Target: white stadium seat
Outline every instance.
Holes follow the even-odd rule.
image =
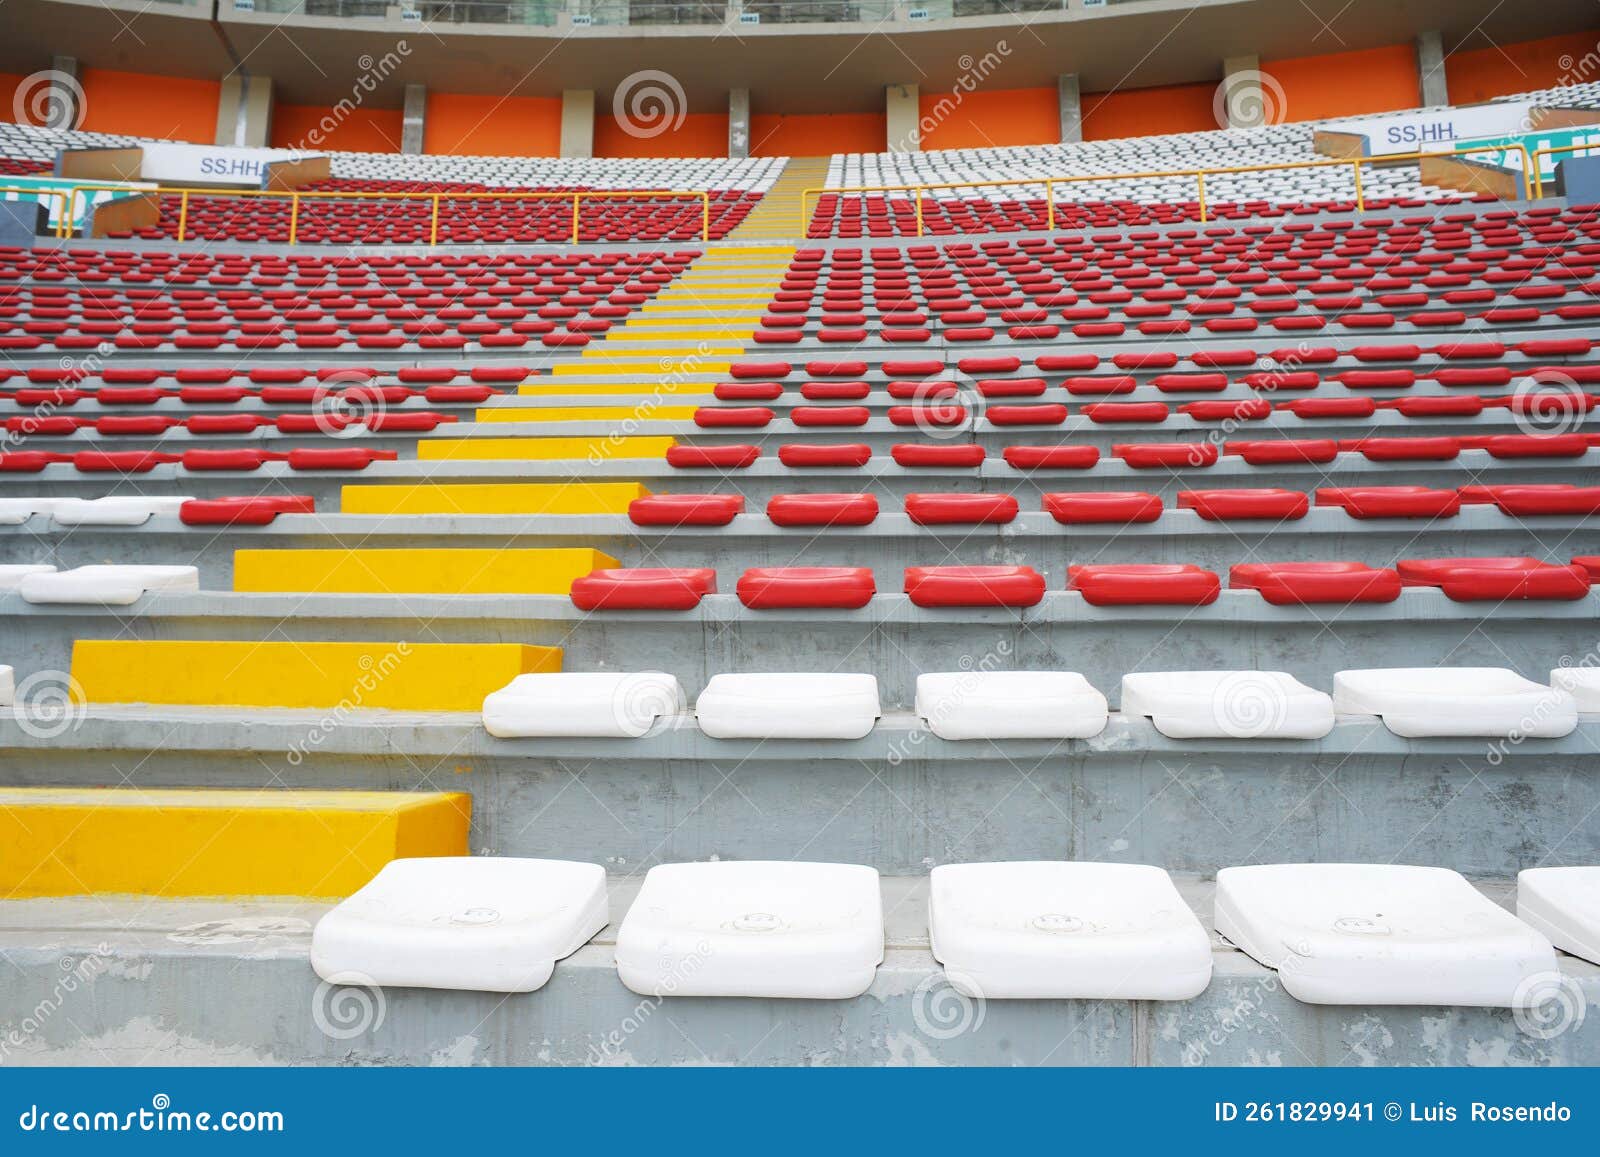
[[[1589,667],[1554,668],[1550,674],[1551,687],[1574,696],[1579,713],[1600,713],[1600,669]]]
[[[198,568],[191,566],[125,565],[91,565],[60,572],[30,574],[21,579],[18,589],[25,601],[39,604],[130,605],[148,592],[186,592],[199,590]]]
[[[1106,698],[1077,672],[957,672],[919,674],[916,685],[915,710],[936,736],[948,740],[991,739],[1059,739],[1092,737],[1104,730],[1108,712]]]
[[[633,991],[650,996],[706,996],[844,999],[860,995],[870,986],[885,949],[878,871],[866,866],[795,862],[734,861],[664,865],[650,869],[617,934],[616,957],[620,980]]]
[[[55,522],[62,526],[140,526],[155,515],[176,515],[181,506],[190,499],[186,497],[126,496],[114,496],[95,499],[66,498],[57,501],[51,513]]]
[[[1556,948],[1600,965],[1600,865],[1525,869],[1517,877],[1517,916],[1549,939]]]
[[[36,515],[50,515],[61,499],[41,497],[22,497],[18,498],[0,498],[0,525],[21,525]]]
[[[1287,673],[1270,671],[1187,671],[1126,673],[1122,679],[1121,712],[1130,716],[1149,716],[1157,730],[1171,738],[1314,739],[1326,736],[1333,729],[1334,709],[1330,696],[1300,683]]]
[[[12,706],[15,694],[15,681],[13,667],[6,665],[0,665],[0,706]]]
[[[364,887],[321,917],[313,931],[311,964],[322,979],[336,983],[526,993],[542,987],[550,979],[556,961],[572,954],[605,927],[609,919],[605,872],[599,865],[555,860],[484,857],[430,857],[392,860]]]
[[[1485,737],[1558,738],[1573,732],[1577,722],[1577,703],[1570,693],[1528,680],[1503,668],[1396,668],[1340,671],[1334,675],[1334,710],[1339,714],[1379,715],[1390,731],[1407,738],[1467,736]]]
[[[876,677],[866,674],[762,673],[758,674],[718,674],[709,681],[696,702],[696,714],[701,731],[714,738],[792,739],[859,739],[868,734],[881,713]]]
[[[1213,968],[1210,939],[1163,869],[1141,865],[1046,861],[942,865],[931,870],[929,921],[933,955],[944,965],[949,982],[965,995],[983,998],[1126,1000],[1184,1000],[1206,989]]]
[[[1458,873],[1444,868],[1370,864],[1310,864],[1229,867],[1218,871],[1214,927],[1233,944],[1264,965],[1277,970],[1286,992],[1311,1004],[1513,1006],[1525,980],[1556,969],[1553,949],[1545,938],[1482,895]]]
[[[34,575],[50,574],[56,572],[57,567],[47,564],[2,564],[0,568],[0,592],[16,590],[25,578]]]
[[[660,672],[624,673],[576,672],[521,675],[483,700],[483,722],[488,733],[500,738],[543,737],[640,737],[650,730],[657,718],[687,713],[687,700],[676,676]]]

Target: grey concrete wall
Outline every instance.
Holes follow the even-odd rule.
[[[577,90],[571,89],[563,91],[560,132],[560,156],[564,158],[587,158],[593,155],[595,111],[595,95],[592,89]]]
[[[1075,72],[1058,76],[1058,94],[1061,143],[1078,143],[1083,140],[1082,107],[1079,76]]]
[[[401,146],[400,150],[402,154],[418,155],[424,152],[426,125],[427,90],[424,84],[406,84],[404,93]]]
[[[1417,38],[1416,43],[1419,78],[1419,104],[1424,107],[1445,105],[1449,103],[1448,87],[1441,31],[1434,29],[1422,32]]]
[[[749,157],[751,126],[751,111],[749,90],[745,88],[730,89],[728,96],[729,105],[728,158],[741,159]]]
[[[913,84],[889,84],[885,86],[886,136],[886,151],[894,153],[920,152],[920,124],[919,85]]]

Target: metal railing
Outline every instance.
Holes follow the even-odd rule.
[[[701,240],[710,241],[711,193],[704,191],[635,190],[586,190],[559,192],[511,190],[507,191],[420,192],[414,191],[343,191],[237,190],[182,187],[166,187],[149,191],[160,196],[178,195],[180,203],[175,241],[186,241],[191,198],[269,198],[289,201],[288,244],[297,245],[302,202],[321,200],[426,201],[431,203],[428,246],[438,245],[441,208],[445,201],[472,200],[571,200],[572,206],[570,239],[573,244],[581,243],[581,212],[584,201],[619,199],[644,200],[697,199],[701,208]],[[62,219],[69,228],[65,234],[58,229],[56,236],[71,236],[71,224],[79,193],[118,186],[85,182],[71,186],[64,195],[68,198]]]
[[[66,190],[35,187],[14,186],[0,184],[0,195],[11,194],[20,194],[18,201],[23,203],[45,197],[59,199],[60,212],[53,230],[53,237],[63,237],[63,225],[70,227],[71,223],[70,213],[73,202]]]
[[[1544,195],[1544,181],[1542,169],[1538,162],[1539,157],[1584,152],[1600,154],[1600,142],[1577,144],[1536,149],[1531,153],[1532,165],[1532,199],[1541,199]]]
[[[833,188],[815,187],[802,190],[799,205],[799,236],[806,236],[810,226],[812,198],[827,195],[904,192],[913,194],[917,236],[925,235],[924,202],[927,191],[949,189],[987,189],[1044,185],[1047,231],[1056,229],[1055,186],[1087,183],[1184,178],[1195,179],[1200,223],[1208,223],[1207,177],[1305,169],[1343,167],[1351,168],[1357,212],[1365,209],[1362,167],[1376,163],[1397,164],[1425,159],[1493,152],[1521,152],[1523,190],[1530,188],[1529,172],[1533,165],[1528,149],[1520,144],[1467,147],[1454,150],[1225,167],[1108,174],[1077,175],[996,181],[977,181]],[[1575,146],[1575,148],[1596,148],[1600,146]]]

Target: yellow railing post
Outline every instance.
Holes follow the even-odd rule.
[[[72,236],[77,197],[81,187],[75,186],[70,191],[70,196],[63,207],[61,215],[56,223],[55,236],[59,239]]]
[[[915,207],[916,235],[921,238],[924,234],[924,222],[923,189],[919,185],[914,191]]]
[[[1199,222],[1203,224],[1208,222],[1206,192],[1205,171],[1200,171],[1195,174],[1197,182],[1199,217]]]
[[[580,205],[581,193],[574,191],[573,196],[572,233],[572,243],[576,245],[579,241],[580,231]]]
[[[1364,194],[1362,170],[1362,159],[1358,158],[1353,162],[1353,174],[1356,208],[1358,212],[1364,212]]]
[[[1054,197],[1053,189],[1054,185],[1053,179],[1047,178],[1045,184],[1047,207],[1047,230],[1054,231],[1056,227],[1055,220]]]
[[[291,208],[288,232],[288,244],[292,246],[297,243],[297,231],[299,203],[300,199],[298,193],[293,193],[291,197]]]
[[[180,193],[180,208],[176,240],[180,242],[185,241],[190,192],[186,189]]]
[[[431,198],[430,238],[429,243],[430,247],[436,247],[438,243],[439,224],[441,207],[441,194],[435,191]]]
[[[710,207],[710,196],[708,192],[702,191],[700,195],[702,200],[702,242],[710,242],[710,235],[711,214]]]

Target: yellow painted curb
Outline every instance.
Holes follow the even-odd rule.
[[[592,462],[639,459],[661,459],[677,442],[673,437],[654,435],[609,438],[555,437],[449,439],[425,439],[418,442],[418,460],[431,461],[458,460],[579,460]]]
[[[507,406],[476,410],[475,420],[479,423],[530,423],[576,421],[660,420],[677,420],[692,419],[698,406],[676,406],[655,404],[653,399],[645,398],[632,405],[569,407],[520,408]]]
[[[711,396],[714,392],[714,383],[666,379],[645,383],[561,383],[525,384],[518,387],[518,396],[626,396],[641,399],[655,394],[668,396],[693,395]]]
[[[563,363],[552,368],[552,376],[559,377],[626,374],[631,376],[679,373],[722,373],[728,370],[731,363],[725,360],[697,360],[682,361],[666,364],[660,361],[646,361],[628,360]],[[629,358],[636,358],[640,351],[629,350]]]
[[[405,548],[397,549],[284,549],[236,550],[234,556],[234,591],[241,592],[369,593],[390,594],[569,594],[574,580],[597,569],[618,567],[618,560],[589,548],[505,549],[437,548]]]
[[[179,790],[2,788],[0,796],[0,899],[102,894],[174,897],[221,896],[343,897],[363,886],[393,858],[467,855],[472,798],[464,793],[296,790]]]
[[[71,673],[83,702],[335,709],[478,712],[484,697],[520,674],[560,671],[562,655],[560,648],[495,643],[463,644],[387,642],[124,640],[79,640],[74,643]]]
[[[625,514],[632,500],[649,495],[648,489],[636,482],[594,483],[512,483],[421,483],[406,485],[345,485],[341,491],[341,512],[347,514]]]

